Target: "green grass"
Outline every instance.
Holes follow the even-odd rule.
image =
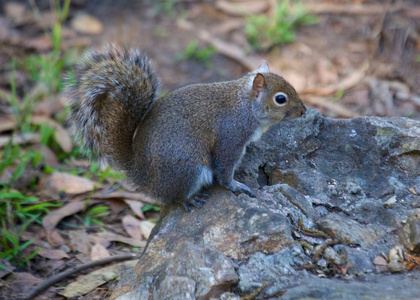
[[[199,43],[196,39],[189,42],[189,43],[181,53],[177,54],[176,58],[177,60],[186,59],[192,59],[197,61],[203,64],[207,67],[211,67],[211,59],[217,50],[212,46],[203,47],[199,47]]]
[[[60,204],[48,202],[39,202],[38,198],[22,191],[14,190],[13,183],[23,175],[28,166],[37,166],[41,159],[41,155],[38,151],[32,150],[25,152],[17,145],[14,146],[11,139],[3,151],[0,152],[0,174],[3,174],[8,169],[12,170],[10,176],[4,176],[0,184],[0,224],[1,228],[0,243],[0,259],[5,259],[17,266],[21,267],[29,262],[38,251],[36,250],[29,254],[23,251],[33,242],[31,240],[23,243],[20,242],[20,237],[30,224],[36,222],[40,224],[42,215],[48,213],[50,208],[58,207]]]
[[[23,133],[33,133],[39,135],[41,144],[54,148],[53,141],[54,130],[47,125],[31,125],[31,119],[35,106],[38,101],[61,91],[63,86],[61,75],[67,58],[61,53],[62,23],[67,17],[70,0],[58,1],[52,1],[57,17],[52,26],[51,33],[53,48],[50,54],[29,56],[17,64],[16,59],[12,60],[10,80],[11,94],[6,98],[10,103],[17,125],[10,140],[4,148],[0,150],[0,259],[5,259],[20,267],[29,264],[30,260],[38,253],[39,249],[29,251],[28,247],[32,244],[32,240],[22,242],[21,236],[31,224],[36,223],[41,224],[42,217],[49,212],[51,208],[60,207],[61,203],[42,201],[34,195],[36,191],[36,182],[31,182],[17,191],[14,187],[18,180],[29,170],[42,170],[45,165],[45,160],[40,151],[13,144],[13,136]],[[30,94],[26,93],[19,99],[16,86],[15,73],[16,68],[26,71],[34,85],[41,88]],[[33,181],[37,179],[35,175]]]
[[[296,30],[299,25],[317,23],[317,18],[307,12],[302,2],[295,1],[293,7],[290,4],[290,0],[282,0],[277,6],[270,15],[263,14],[257,15],[251,15],[247,17],[245,28],[248,41],[253,50],[262,51],[270,49],[273,46],[294,41],[296,36]]]

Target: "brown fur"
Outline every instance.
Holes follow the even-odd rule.
[[[248,187],[234,180],[233,174],[241,159],[247,144],[256,139],[272,125],[282,120],[300,116],[305,112],[305,108],[293,87],[281,77],[268,72],[268,67],[264,62],[257,71],[234,81],[190,85],[172,92],[160,99],[155,99],[159,81],[149,61],[136,50],[119,50],[114,46],[107,49],[104,53],[92,52],[85,61],[75,69],[76,81],[71,87],[73,98],[71,104],[71,117],[82,136],[87,147],[101,153],[112,165],[126,172],[127,176],[144,192],[166,203],[188,203],[203,186],[211,184],[214,178],[218,183],[234,191],[251,193]],[[276,105],[272,97],[279,92],[287,94],[289,101],[283,106]]]

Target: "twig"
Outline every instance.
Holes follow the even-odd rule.
[[[205,42],[209,43],[216,48],[217,51],[223,55],[234,60],[240,64],[248,71],[252,71],[259,64],[260,60],[259,58],[251,55],[247,55],[243,49],[237,45],[232,43],[227,42],[213,36],[209,31],[201,29],[197,29],[194,24],[184,19],[180,19],[177,23],[179,27],[185,30],[192,31],[197,34],[198,38]]]
[[[305,104],[308,104],[322,107],[330,110],[337,114],[338,116],[346,118],[351,118],[358,117],[359,115],[339,103],[335,103],[327,99],[322,97],[310,96],[302,96],[303,99],[302,99]]]
[[[306,235],[313,237],[325,239],[331,238],[329,235],[322,231],[316,229],[306,228],[303,223],[303,221],[300,217],[298,220],[298,228]]]
[[[359,15],[372,15],[381,14],[383,11],[384,4],[365,4],[361,5],[347,4],[349,5],[341,4],[322,4],[316,3],[318,4],[308,4],[306,7],[310,13],[317,14],[336,14]],[[403,10],[407,10],[411,8],[410,7],[401,3],[397,3],[397,4],[390,6],[388,12],[393,13]]]
[[[131,254],[125,254],[112,256],[104,258],[99,260],[91,261],[87,263],[80,265],[58,274],[44,281],[35,288],[27,295],[22,298],[24,300],[30,300],[43,292],[56,283],[72,275],[93,267],[95,267],[111,263],[129,260],[133,260],[138,258],[138,254],[129,253]]]
[[[239,298],[242,300],[251,300],[255,299],[256,295],[257,297],[258,295],[262,290],[268,286],[268,283],[266,282],[261,285],[263,286],[261,286],[252,293],[246,296]]]
[[[337,239],[331,239],[333,240],[328,240],[317,248],[314,253],[313,260],[316,264],[317,263],[326,249],[327,248],[331,246],[335,245],[339,243],[339,240]]]

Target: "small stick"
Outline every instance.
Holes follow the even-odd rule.
[[[257,297],[258,295],[262,290],[268,286],[268,283],[266,282],[263,284],[252,293],[246,296],[240,298],[240,300],[251,300],[255,299],[256,295]]]
[[[331,246],[335,245],[339,243],[339,240],[337,239],[331,239],[333,240],[328,240],[317,249],[316,249],[313,257],[313,261],[316,263],[319,261],[322,255],[326,249],[327,248]]]
[[[99,260],[91,261],[87,263],[83,264],[67,270],[52,277],[44,281],[36,287],[27,295],[22,298],[24,300],[30,300],[46,290],[53,285],[58,282],[72,275],[93,267],[104,265],[113,262],[117,262],[136,259],[139,255],[131,253],[129,254],[125,254],[112,256],[104,258]]]

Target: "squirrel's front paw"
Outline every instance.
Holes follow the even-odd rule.
[[[257,197],[255,195],[248,186],[240,182],[234,180],[230,182],[226,187],[233,192],[237,192],[244,193],[253,198]]]

